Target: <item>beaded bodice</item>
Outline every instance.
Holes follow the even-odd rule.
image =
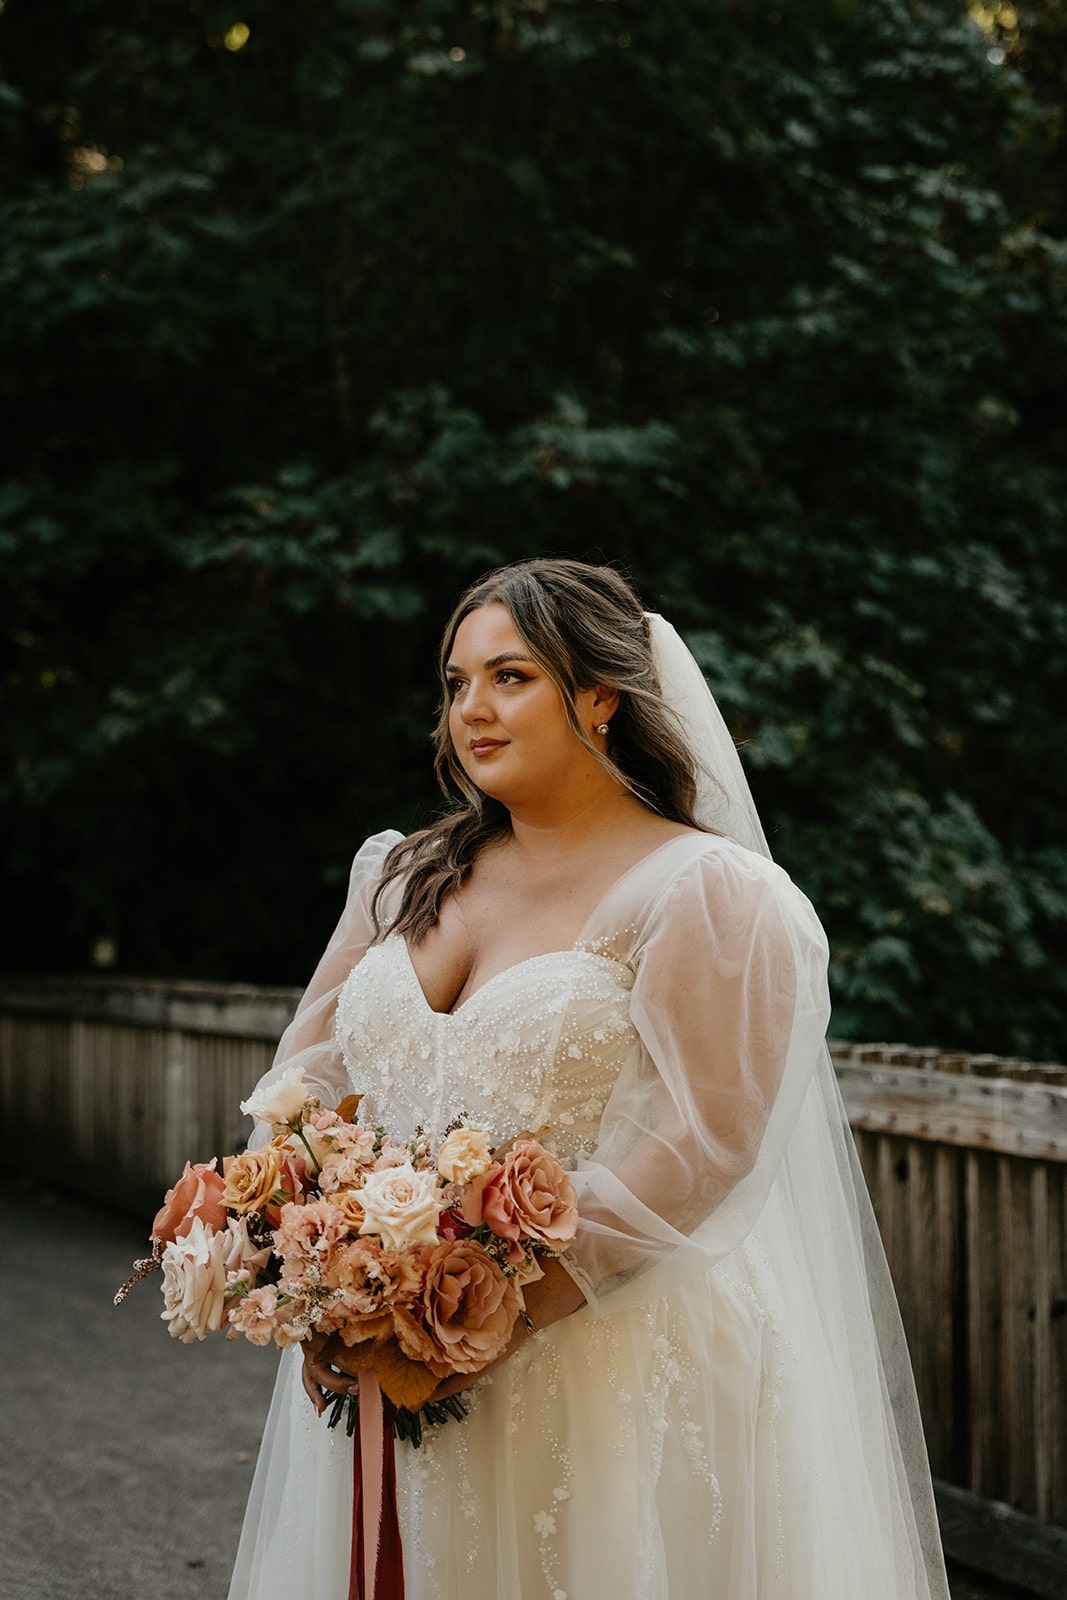
[[[436,1013],[426,1001],[402,937],[393,934],[369,950],[347,979],[339,995],[335,1025],[351,1088],[365,1097],[360,1116],[384,1126],[392,1137],[404,1138],[421,1126],[434,1142],[457,1116],[486,1127],[498,1141],[549,1124],[553,1149],[569,1161],[595,1148],[602,1113],[623,1060],[637,1038],[628,1010],[634,972],[619,960],[582,946],[535,956],[496,974],[451,1013]]]

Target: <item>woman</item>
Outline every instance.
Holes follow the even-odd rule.
[[[467,1421],[431,1430],[420,1451],[399,1444],[396,1463],[409,1600],[943,1600],[947,1593],[913,1388],[891,1289],[826,1053],[825,939],[808,903],[770,859],[736,754],[692,657],[664,620],[649,616],[614,570],[545,559],[501,570],[466,594],[444,633],[438,771],[462,790],[463,805],[420,834],[371,838],[357,856],[344,916],[279,1051],[275,1072],[295,1062],[328,1105],[353,1089],[390,1132],[439,1134],[458,1113],[499,1139],[548,1124],[550,1143],[572,1168],[582,1222],[574,1247],[525,1292],[531,1328],[520,1323],[504,1357],[470,1389]],[[314,1414],[352,1385],[311,1346],[283,1361],[231,1590],[231,1600],[347,1596],[351,1449]]]

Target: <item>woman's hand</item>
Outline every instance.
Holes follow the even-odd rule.
[[[358,1391],[358,1378],[339,1372],[323,1359],[323,1352],[331,1336],[315,1332],[302,1342],[303,1358],[302,1382],[304,1389],[320,1416],[330,1403],[323,1391],[328,1391],[332,1394],[351,1394]]]
[[[581,1290],[563,1267],[552,1257],[543,1260],[544,1276],[523,1288],[526,1311],[534,1333],[571,1314],[586,1303]],[[430,1402],[437,1402],[462,1391],[509,1359],[531,1336],[531,1329],[520,1315],[517,1320],[508,1344],[497,1359],[473,1374],[457,1374],[442,1381],[430,1396]]]

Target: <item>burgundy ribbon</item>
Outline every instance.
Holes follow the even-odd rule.
[[[404,1600],[403,1556],[397,1511],[395,1458],[393,1428],[394,1407],[383,1394],[373,1372],[359,1373],[359,1425],[354,1435],[354,1481],[350,1580],[348,1600]]]

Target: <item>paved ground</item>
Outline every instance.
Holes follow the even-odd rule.
[[[133,1258],[144,1253],[144,1231],[129,1219],[59,1195],[24,1179],[0,1176],[0,1256],[4,1269],[4,1293],[0,1308],[0,1525],[3,1529],[0,1600],[224,1600],[276,1360],[272,1353],[216,1337],[188,1348],[169,1339],[159,1317],[158,1279],[141,1285],[119,1309],[110,1303]],[[953,1600],[1014,1600],[1019,1592],[957,1573],[953,1582]]]

